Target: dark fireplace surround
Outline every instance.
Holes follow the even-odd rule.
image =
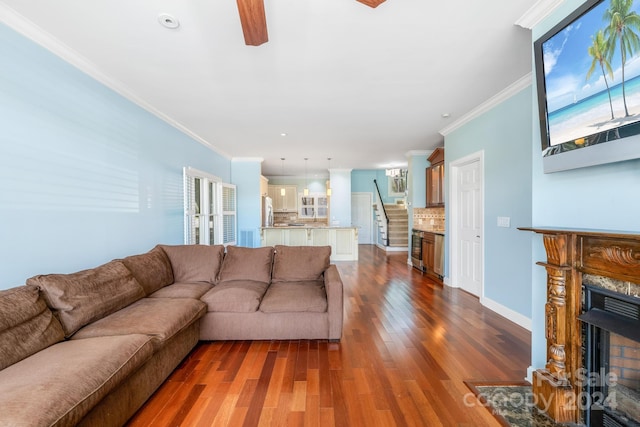
[[[594,426],[636,426],[640,416],[640,342],[640,233],[602,232],[598,231],[544,228],[520,228],[526,231],[532,231],[542,235],[547,258],[546,262],[538,262],[547,272],[547,301],[545,305],[545,329],[547,356],[546,367],[533,372],[533,393],[537,407],[557,423],[573,423]]]

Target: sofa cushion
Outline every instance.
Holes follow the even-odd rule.
[[[200,299],[207,304],[209,312],[255,312],[258,308],[268,286],[265,282],[239,280],[237,281],[230,281],[218,284]]]
[[[224,245],[177,245],[173,246],[169,245],[159,245],[166,253],[170,261],[173,272],[174,282],[204,282],[215,283],[218,275],[224,254]]]
[[[121,260],[125,265],[133,274],[133,275],[144,290],[146,295],[150,294],[161,288],[174,282],[173,274],[171,264],[164,250],[157,246],[146,253],[127,257]]]
[[[276,245],[275,250],[272,282],[285,281],[302,281],[317,280],[321,278],[324,271],[330,266],[331,246],[290,246]]]
[[[206,313],[206,304],[201,301],[194,299],[144,298],[135,303],[84,327],[74,334],[72,339],[82,339],[94,337],[133,334],[143,334],[151,336],[154,346],[157,350],[162,347],[166,341],[182,330],[196,321]]]
[[[36,287],[32,286],[21,286],[16,288],[0,291],[0,370],[64,339],[64,333],[60,324],[48,307]]]
[[[213,284],[202,282],[196,282],[194,283],[175,283],[162,288],[148,296],[154,298],[188,298],[199,299],[208,291],[213,288]]]
[[[296,312],[327,312],[327,298],[324,286],[323,281],[305,281],[303,282],[282,282],[272,283],[264,296],[260,305],[260,311],[267,313]]]
[[[218,280],[219,283],[230,281],[246,280],[270,283],[271,279],[273,256],[273,247],[266,247],[252,248],[233,246],[229,246],[223,261]]]
[[[28,279],[27,284],[38,286],[42,292],[45,300],[62,325],[65,334],[67,338],[84,325],[108,315],[146,296],[143,289],[124,264],[120,261],[115,260],[98,267],[70,274],[57,274],[41,275]]]
[[[127,335],[60,342],[0,371],[0,424],[8,426],[74,426],[103,398],[133,372],[149,360],[153,352],[149,337],[142,335]]]

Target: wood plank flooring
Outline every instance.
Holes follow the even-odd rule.
[[[437,284],[406,264],[407,253],[387,254],[374,246],[360,245],[358,262],[336,262],[345,286],[343,339],[338,344],[322,340],[201,342],[130,422],[128,426],[382,426],[500,426],[488,410],[481,406],[465,385],[463,380],[522,380],[530,363],[530,333],[480,305],[478,299],[462,291]]]

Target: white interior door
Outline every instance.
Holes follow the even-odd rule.
[[[453,231],[452,240],[452,270],[454,274],[455,285],[476,296],[482,296],[483,278],[483,182],[483,172],[482,155],[476,157],[472,157],[463,163],[451,166],[453,191],[452,198],[454,202],[452,208]]]
[[[358,244],[372,244],[373,242],[372,238],[373,234],[372,230],[373,222],[372,193],[351,193],[351,214],[352,226],[357,227],[358,229]]]

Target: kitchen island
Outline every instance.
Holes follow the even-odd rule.
[[[267,227],[260,228],[262,246],[288,245],[289,246],[331,246],[331,261],[354,261],[358,259],[358,232],[356,227],[325,226],[314,224],[303,224],[299,225],[291,225]]]

